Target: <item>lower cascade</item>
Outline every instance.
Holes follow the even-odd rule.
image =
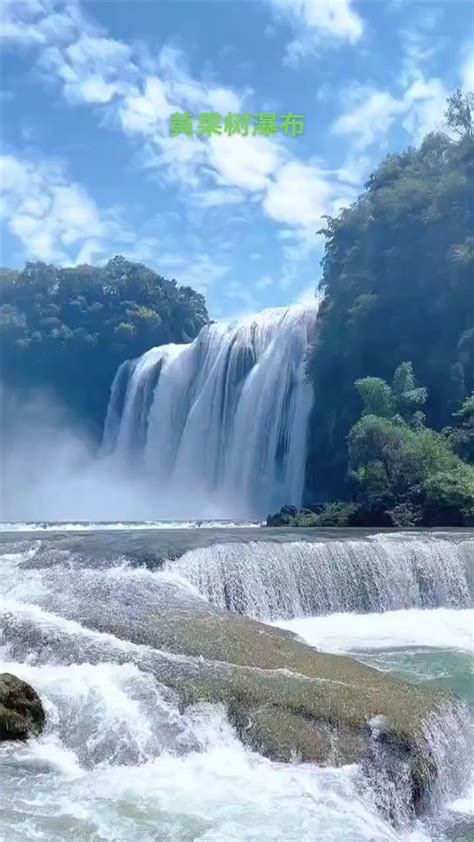
[[[474,543],[467,539],[451,540],[419,535],[378,535],[370,539],[316,541],[230,543],[189,551],[177,560],[168,563],[169,570],[180,574],[214,604],[257,619],[268,620],[344,612],[377,612],[416,607],[470,607],[474,558]]]
[[[128,469],[140,470],[148,477],[157,496],[161,516],[175,517],[177,509],[183,518],[188,510],[195,517],[260,517],[288,502],[300,505],[302,500],[308,419],[312,401],[312,390],[305,377],[305,354],[314,337],[318,306],[315,304],[273,309],[226,324],[215,323],[205,327],[191,345],[169,345],[151,349],[137,360],[124,363],[119,369],[114,382],[104,431],[103,452]]]

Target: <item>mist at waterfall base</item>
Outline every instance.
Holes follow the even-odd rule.
[[[118,637],[104,625],[101,631],[86,625],[84,605],[98,598],[97,593],[110,594],[132,626],[142,611],[160,612],[160,596],[173,588],[187,603],[204,599],[292,629],[322,650],[350,653],[364,661],[417,682],[435,682],[452,689],[469,702],[473,702],[468,673],[472,659],[472,567],[474,556],[472,533],[370,535],[354,539],[289,540],[284,532],[243,542],[233,529],[217,531],[212,545],[190,549],[175,557],[181,541],[189,542],[189,532],[172,531],[173,553],[162,568],[140,564],[140,558],[163,558],[164,533],[94,533],[51,535],[0,534],[0,671],[8,670],[30,682],[39,692],[47,709],[47,730],[38,740],[4,746],[0,774],[0,837],[11,842],[80,840],[87,842],[316,842],[435,842],[473,839],[472,758],[451,715],[429,725],[429,743],[440,765],[441,797],[423,819],[394,826],[382,815],[374,790],[362,787],[357,765],[319,768],[311,764],[273,762],[241,745],[221,705],[200,704],[182,711],[175,693],[156,679],[156,665],[171,659],[175,666],[189,667],[193,659],[175,656]],[[403,787],[397,796],[395,780],[393,796],[403,816]]]
[[[317,311],[317,304],[270,310],[232,322],[206,326],[192,344],[161,346],[121,366],[112,385],[101,450],[79,422],[45,390],[19,394],[3,389],[2,401],[3,521],[106,521],[262,518],[285,503],[300,504],[303,490],[307,427],[312,395],[304,373],[305,352],[313,337]]]
[[[48,390],[40,389],[18,392],[3,386],[0,393],[2,410],[1,441],[1,468],[0,519],[7,522],[56,521],[132,520],[152,517],[157,512],[151,497],[151,491],[143,479],[117,470],[114,465],[97,458],[97,445],[78,420]]]

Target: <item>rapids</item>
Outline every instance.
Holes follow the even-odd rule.
[[[163,601],[178,593],[182,605],[198,605],[204,614],[209,599],[287,627],[320,649],[348,654],[416,682],[435,682],[454,689],[468,704],[472,697],[466,672],[472,660],[472,618],[471,601],[473,537],[470,533],[358,534],[348,538],[314,531],[302,539],[282,530],[178,529],[53,531],[42,529],[0,534],[0,671],[12,671],[38,690],[47,711],[47,727],[40,739],[0,747],[0,838],[13,842],[32,840],[94,842],[293,842],[437,842],[472,837],[472,764],[467,743],[469,709],[444,713],[426,724],[428,739],[442,771],[437,799],[424,819],[410,822],[405,815],[403,781],[388,779],[384,785],[398,808],[400,823],[396,828],[380,811],[380,769],[364,770],[355,765],[336,768],[273,762],[242,746],[221,705],[200,704],[182,710],[176,693],[156,678],[162,664],[179,671],[192,668],[192,659],[117,638],[105,620],[101,630],[89,628],[76,607],[76,596],[94,600],[106,582],[132,620],[159,611]]]
[[[384,611],[402,608],[448,606],[459,608],[471,605],[473,584],[474,544],[469,533],[431,535],[427,533],[388,533],[325,541],[302,541],[281,543],[256,541],[243,544],[230,543],[189,551],[166,567],[185,578],[213,603],[256,618],[267,620],[342,612]]]

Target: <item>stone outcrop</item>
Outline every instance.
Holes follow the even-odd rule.
[[[25,740],[30,736],[39,734],[44,726],[45,714],[40,698],[34,689],[28,684],[10,673],[1,673],[0,678],[0,741],[13,740]]]
[[[112,635],[125,643],[123,648],[110,650],[120,662],[131,660],[178,693],[183,708],[199,702],[222,703],[242,741],[271,759],[282,761],[298,760],[331,766],[357,762],[370,768],[377,764],[396,778],[407,780],[406,804],[421,812],[440,771],[426,732],[426,724],[455,703],[449,693],[430,685],[410,684],[344,656],[320,652],[286,631],[213,606],[189,590],[159,576],[102,576],[85,572],[79,582],[66,574],[55,581],[56,590],[47,594],[47,610],[80,622],[82,628]],[[98,643],[93,637],[70,635],[49,628],[31,630],[36,646],[47,646],[53,655],[56,647],[63,657],[95,661]]]
[[[126,589],[112,579],[96,579],[87,599],[71,592],[68,613],[70,619],[81,618],[81,624],[140,646],[140,665],[179,693],[183,707],[203,701],[224,703],[241,739],[256,750],[273,759],[281,761],[301,760],[330,766],[356,762],[368,762],[377,754],[383,754],[385,763],[403,763],[412,782],[410,796],[413,807],[420,808],[438,773],[425,734],[425,723],[453,701],[449,694],[437,688],[410,684],[344,656],[322,653],[304,643],[291,633],[215,607],[187,591],[158,578],[148,579],[146,589],[137,581],[129,579]],[[49,607],[54,610],[54,597],[49,595]],[[64,591],[56,597],[64,603]],[[69,588],[65,578],[61,588]]]

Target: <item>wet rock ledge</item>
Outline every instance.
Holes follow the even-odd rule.
[[[45,713],[40,698],[34,689],[28,684],[10,673],[1,673],[0,678],[0,742],[10,740],[25,740],[30,736],[37,736],[43,728],[45,720]]]

